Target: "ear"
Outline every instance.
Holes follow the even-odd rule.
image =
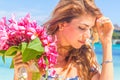
[[[60,32],[62,29],[63,31],[66,26],[66,22],[63,22],[58,24],[59,28]]]

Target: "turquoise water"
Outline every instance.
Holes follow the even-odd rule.
[[[114,67],[114,80],[120,80],[120,44],[116,44],[118,45],[112,45],[113,61],[114,65],[113,63]],[[102,62],[102,46],[100,44],[96,44],[95,47],[95,51],[97,54],[97,59],[100,65]]]
[[[6,64],[3,63],[1,57],[0,58],[0,79],[5,80],[13,80],[14,72],[14,70],[13,69],[9,69],[9,67],[11,62],[11,58],[6,58]],[[120,75],[119,77],[120,71],[120,44],[118,45],[113,45],[112,48],[113,55],[114,69],[114,80],[120,80]],[[100,63],[101,65],[102,61],[102,46],[99,44],[95,44],[95,50],[99,64]]]

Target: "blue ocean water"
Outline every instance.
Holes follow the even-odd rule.
[[[120,44],[114,44],[116,45],[112,45],[113,61],[114,69],[114,80],[120,80]],[[102,62],[102,46],[99,44],[95,44],[95,50],[97,58],[97,59],[100,65]]]
[[[9,69],[9,67],[11,62],[11,58],[6,58],[6,63],[5,65],[2,61],[2,59],[0,56],[0,80],[2,79],[3,80],[13,80],[14,72],[14,70],[13,69]],[[118,45],[112,45],[113,58],[114,66],[114,80],[120,80],[120,75],[119,77],[120,71],[120,44],[116,44]],[[99,64],[103,63],[102,62],[102,46],[99,44],[95,44],[94,51],[95,49],[96,54]]]

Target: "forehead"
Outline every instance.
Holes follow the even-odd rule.
[[[94,26],[96,18],[96,17],[88,15],[83,15],[85,16],[78,17],[73,19],[70,23],[76,25],[81,25],[82,24],[90,27]]]

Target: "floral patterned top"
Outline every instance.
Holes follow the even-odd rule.
[[[68,78],[64,79],[64,76],[59,76],[61,75],[56,74],[55,70],[49,69],[48,72],[48,76],[47,80],[80,80],[78,76],[76,76],[72,78]],[[45,76],[44,74],[40,80],[45,80]]]
[[[48,71],[48,75],[47,80],[84,80],[82,79],[81,78],[77,76],[70,78],[65,78],[64,76],[58,75],[54,69],[49,69]],[[90,70],[91,72],[95,72],[95,73],[99,71],[95,68],[93,66]],[[45,80],[45,76],[44,74],[40,80]]]

